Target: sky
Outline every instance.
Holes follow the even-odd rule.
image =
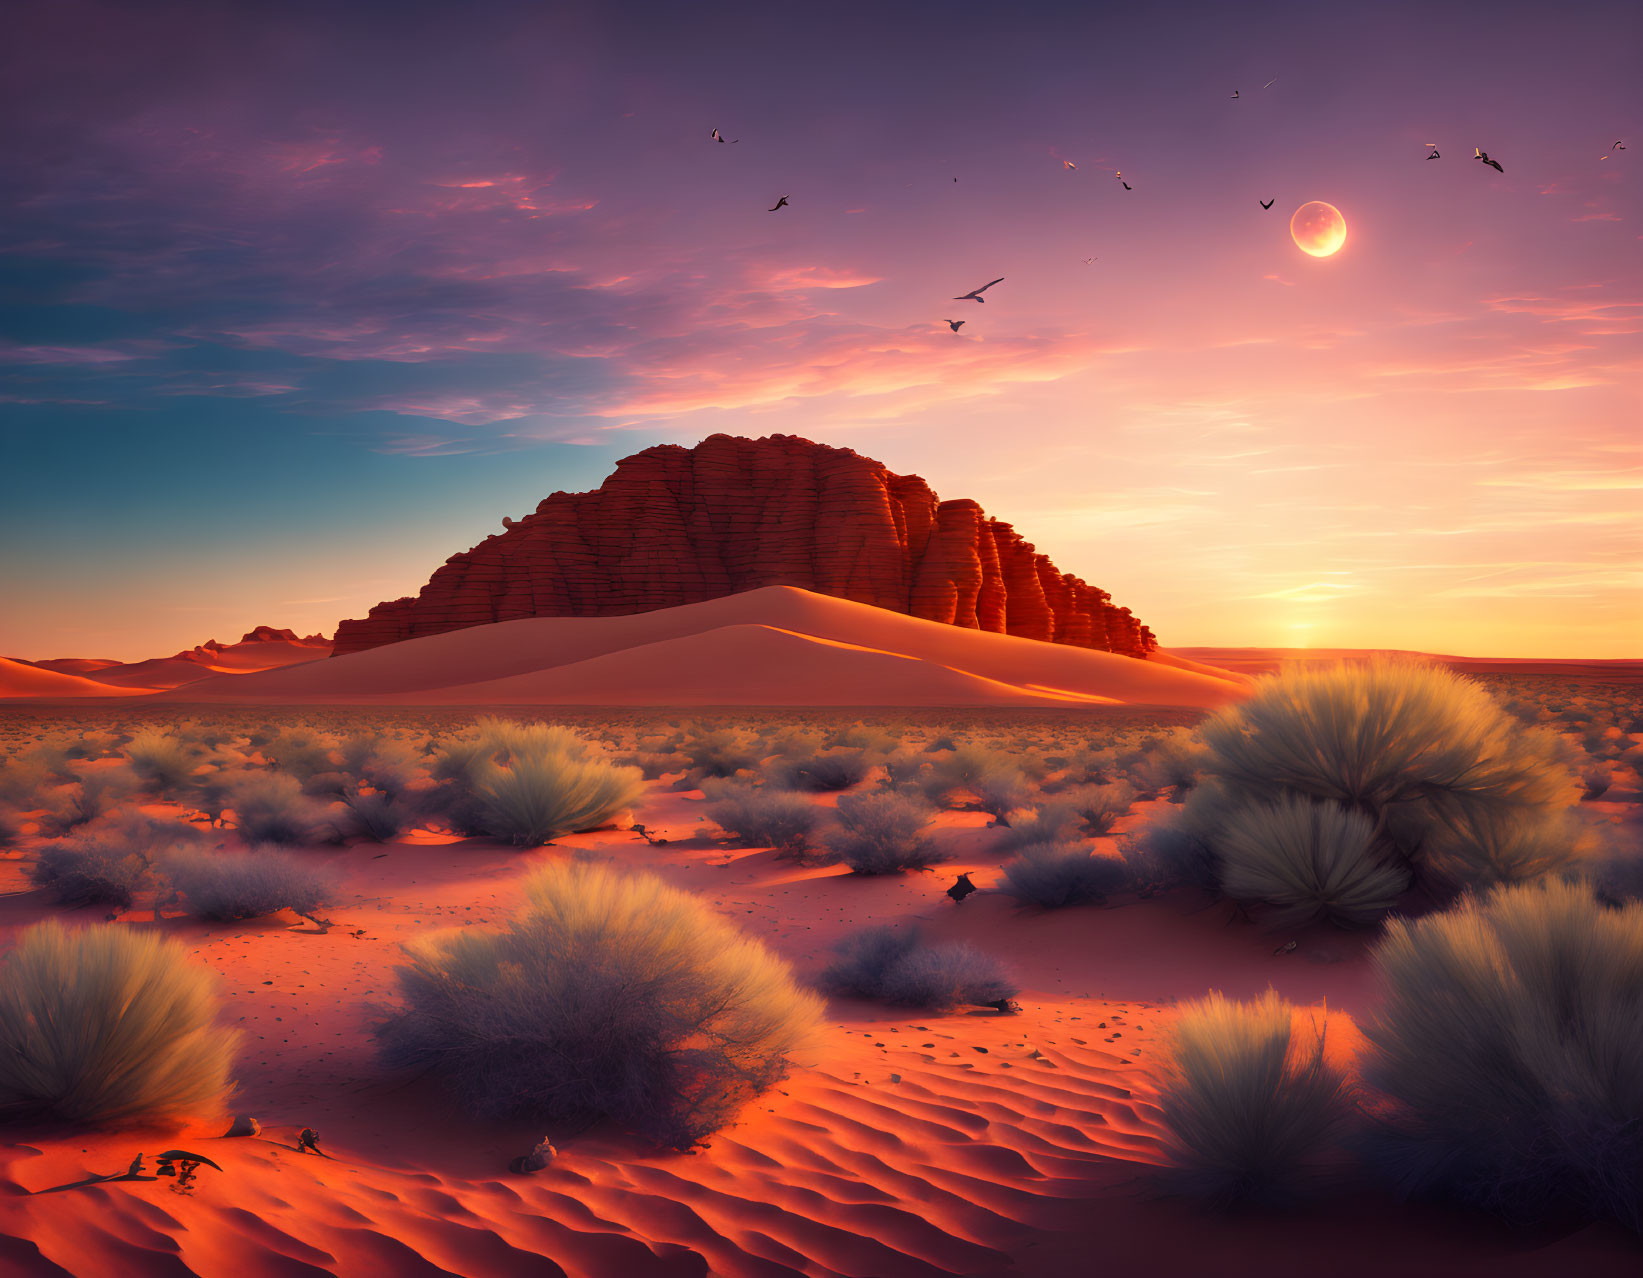
[[[139,659],[270,624],[312,633],[418,588],[438,565],[556,492],[595,488],[620,456],[716,434],[793,433],[863,452],[951,497],[970,497],[1150,624],[1164,645],[1387,647],[1494,656],[1643,657],[1643,76],[1643,9],[1634,4],[880,4],[99,5],[56,0],[18,8],[0,64],[0,548],[0,654]],[[1313,259],[1289,238],[1289,216],[1311,199],[1335,204],[1349,228],[1340,253]],[[1002,275],[982,305],[950,299]]]

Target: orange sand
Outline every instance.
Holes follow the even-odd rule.
[[[1516,1234],[1476,1214],[1400,1206],[1367,1190],[1333,1196],[1301,1214],[1216,1217],[1154,1195],[1144,1177],[1161,1152],[1151,1072],[1171,1000],[1216,988],[1245,997],[1273,983],[1285,996],[1349,1017],[1370,1000],[1361,935],[1300,933],[1298,951],[1274,956],[1275,937],[1180,900],[1035,914],[988,893],[955,907],[942,892],[959,869],[990,886],[1003,858],[979,814],[945,814],[938,836],[956,859],[936,874],[865,879],[692,837],[701,822],[699,797],[654,785],[634,815],[672,842],[651,847],[625,831],[598,831],[530,852],[422,833],[396,845],[308,850],[346,875],[332,930],[315,935],[290,916],[231,926],[130,914],[120,926],[161,929],[224,974],[229,1023],[247,1032],[234,1109],[262,1120],[261,1139],[219,1139],[220,1124],[183,1132],[13,1133],[0,1149],[0,1273],[255,1278],[295,1275],[576,1275],[581,1278],[969,1275],[1290,1275],[1617,1275],[1637,1272],[1637,1241],[1605,1226],[1563,1237]],[[871,922],[920,921],[939,938],[964,938],[1013,962],[1023,986],[1021,1014],[912,1012],[835,999],[822,1040],[785,1081],[694,1154],[659,1153],[615,1132],[568,1136],[529,1125],[470,1122],[430,1085],[385,1075],[373,1060],[367,1025],[391,993],[398,943],[433,928],[495,922],[520,903],[519,880],[534,865],[582,852],[651,870],[695,893],[812,975],[842,931]],[[29,1196],[174,1145],[208,1154],[226,1170],[203,1169],[190,1197],[151,1181]],[[24,893],[16,857],[0,860],[0,939],[46,916],[93,922]],[[507,1163],[546,1134],[561,1148],[556,1163],[534,1177],[507,1173]],[[295,1153],[293,1134],[313,1125],[335,1162]]]
[[[176,694],[179,699],[298,703],[395,701],[403,703],[677,705],[1015,705],[1136,704],[1211,706],[1234,700],[1247,684],[1243,677],[949,626],[789,587],[771,587],[695,604],[620,617],[525,619],[469,628],[276,671],[201,681]]]

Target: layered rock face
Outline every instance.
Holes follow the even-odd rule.
[[[897,475],[852,451],[779,434],[759,439],[714,435],[693,448],[659,445],[620,461],[614,473],[593,493],[554,493],[522,520],[503,519],[505,531],[446,561],[418,595],[378,604],[365,619],[342,621],[334,641],[336,655],[453,629],[527,617],[620,615],[684,604],[772,585],[788,585],[959,626],[1142,657],[1157,647],[1152,633],[1105,592],[1059,570],[1008,524],[989,517],[971,500],[940,501],[921,477]]]

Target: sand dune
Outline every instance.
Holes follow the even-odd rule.
[[[42,669],[64,673],[94,677],[99,670],[123,664],[115,659],[83,658],[56,658],[43,660],[22,662]]]
[[[469,628],[285,669],[200,681],[173,695],[180,699],[297,702],[384,701],[490,704],[655,704],[1009,705],[1142,704],[1209,706],[1236,699],[1245,683],[1242,677],[949,626],[793,588],[771,587],[691,605],[611,618],[535,618]]]
[[[218,675],[235,675],[269,670],[324,659],[329,653],[329,644],[315,644],[278,639],[245,641],[216,648],[202,647],[168,657],[114,665],[100,669],[92,676],[100,682],[116,686],[149,690],[169,690]]]
[[[44,699],[128,696],[143,691],[110,686],[83,676],[44,669],[29,663],[0,657],[0,698],[35,698]]]

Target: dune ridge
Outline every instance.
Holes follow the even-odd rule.
[[[672,705],[1037,705],[1100,704],[1218,705],[1237,698],[1247,681],[1243,677],[949,625],[790,587],[774,586],[677,607],[614,617],[520,619],[436,634],[280,670],[203,680],[173,694],[180,699],[299,702]]]

